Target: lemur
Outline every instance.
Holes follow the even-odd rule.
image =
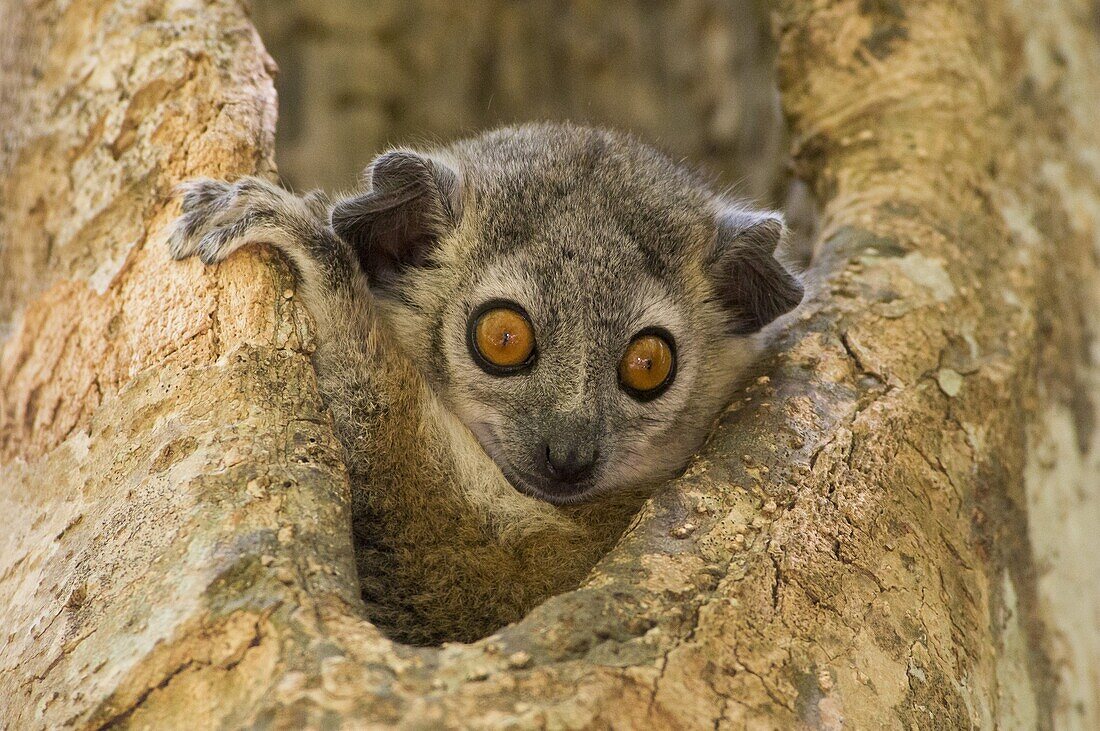
[[[534,124],[500,129],[432,150],[394,149],[376,158],[364,172],[362,190],[333,202],[317,191],[300,197],[254,176],[230,183],[198,178],[182,185],[182,212],[169,238],[170,255],[215,264],[250,242],[271,244],[287,258],[295,277],[297,295],[315,322],[317,347],[311,358],[344,451],[352,489],[352,528],[367,616],[397,639],[413,643],[474,639],[518,618],[547,596],[576,585],[614,542],[651,489],[677,475],[700,446],[760,347],[760,330],[801,302],[803,286],[774,256],[786,230],[780,213],[750,208],[716,192],[697,174],[626,134],[565,124]]]

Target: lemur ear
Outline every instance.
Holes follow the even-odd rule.
[[[748,335],[756,332],[800,303],[803,296],[803,286],[773,255],[786,234],[786,229],[781,213],[726,207],[719,212],[716,245],[710,266],[720,301],[729,313],[729,332],[738,335]]]
[[[458,173],[441,161],[409,151],[399,150],[385,153],[374,160],[364,173],[367,192],[338,202],[332,210],[331,222],[334,232],[356,249],[362,267],[372,285],[386,284],[408,267],[426,266],[440,237],[457,224],[461,214],[461,188]]]

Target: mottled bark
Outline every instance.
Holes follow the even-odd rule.
[[[540,727],[1093,728],[1100,726],[1100,585],[1092,558],[1100,545],[1100,439],[1095,424],[1100,374],[1095,336],[1100,320],[1100,122],[1095,104],[1100,53],[1089,3],[937,0],[785,0],[776,8],[780,87],[790,126],[795,167],[825,205],[810,299],[687,475],[648,503],[633,527],[580,589],[550,599],[520,622],[476,644],[410,649],[387,640],[358,615],[343,466],[308,363],[309,335],[281,262],[261,252],[212,269],[169,262],[162,246],[170,186],[184,177],[271,170],[274,97],[267,58],[236,4],[113,0],[23,5],[5,1],[4,139],[0,197],[0,312],[13,323],[0,358],[0,717],[11,727],[379,724]]]

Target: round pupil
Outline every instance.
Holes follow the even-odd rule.
[[[476,329],[476,346],[481,355],[492,364],[503,367],[517,366],[526,362],[534,349],[534,339],[531,326],[522,315],[512,309],[500,308],[485,313],[479,318]]]
[[[635,339],[628,347],[620,363],[619,371],[621,382],[628,387],[637,391],[650,391],[662,385],[671,373],[673,357],[671,349],[663,338],[653,335],[647,335]]]

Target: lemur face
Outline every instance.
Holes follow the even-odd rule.
[[[717,311],[694,303],[680,283],[659,279],[637,263],[627,264],[609,251],[609,246],[625,250],[627,242],[605,234],[597,245],[592,238],[539,239],[471,276],[469,288],[447,308],[441,322],[444,362],[437,382],[449,405],[475,434],[513,486],[551,502],[571,502],[605,491],[661,481],[675,473],[699,444],[748,354],[726,346],[722,319]]]
[[[715,417],[730,398],[754,350],[753,333],[798,303],[803,290],[772,256],[784,229],[778,215],[746,210],[716,196],[690,174],[647,147],[621,135],[578,127],[546,126],[507,129],[433,153],[390,152],[372,165],[371,192],[337,205],[332,218],[336,232],[356,245],[383,315],[438,394],[472,432],[516,489],[557,504],[576,502],[608,491],[656,484],[676,474],[703,441]]]

